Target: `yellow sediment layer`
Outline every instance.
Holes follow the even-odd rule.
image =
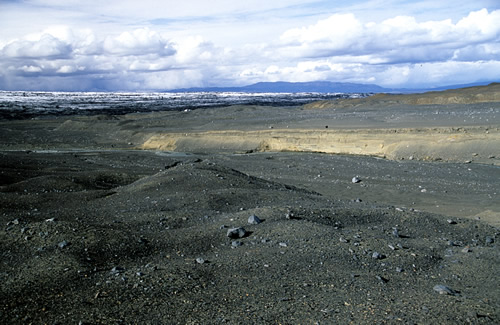
[[[431,128],[409,129],[367,129],[345,130],[330,130],[282,129],[245,131],[237,130],[213,131],[181,133],[167,133],[153,134],[142,144],[141,149],[192,152],[204,152],[231,151],[235,152],[256,151],[283,151],[318,152],[340,154],[373,155],[393,159],[412,157],[416,159],[425,159],[462,160],[466,157],[478,156],[483,157],[500,156],[500,133],[498,129],[490,130],[483,127],[475,128]]]

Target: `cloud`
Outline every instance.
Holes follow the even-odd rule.
[[[288,30],[282,34],[279,50],[281,55],[297,58],[317,58],[336,57],[341,61],[343,56],[347,57],[358,56],[361,61],[384,63],[406,63],[441,61],[453,58],[457,50],[472,46],[481,46],[485,43],[497,43],[500,39],[500,10],[489,12],[485,9],[471,13],[466,17],[454,24],[450,20],[418,22],[414,17],[406,16],[399,16],[376,23],[364,23],[351,14],[335,14],[310,26]]]
[[[214,59],[216,54],[221,55],[221,50],[216,48],[213,43],[206,41],[200,36],[191,36],[179,41],[173,46],[176,51],[176,58],[179,63],[188,63],[197,64],[208,61]]]
[[[54,58],[67,57],[71,54],[72,50],[70,45],[56,38],[49,34],[43,34],[40,39],[35,41],[23,40],[17,40],[5,45],[2,51],[3,55],[9,58]]]
[[[67,83],[55,77],[63,77],[68,81],[72,78],[80,78],[83,84],[89,85],[93,79],[98,84],[107,86],[101,90],[126,89],[146,89],[150,86],[162,86],[158,88],[172,88],[185,83],[180,81],[180,75],[189,76],[189,82],[198,83],[204,74],[213,75],[214,65],[209,63],[222,57],[223,51],[200,37],[190,37],[176,41],[171,40],[158,32],[145,27],[112,35],[97,36],[91,29],[73,29],[66,26],[53,26],[37,34],[29,34],[21,39],[12,40],[0,49],[0,54],[3,58],[0,62],[0,80],[10,79],[20,81],[22,77],[26,78],[35,77],[53,77],[52,82],[44,82],[43,87],[58,81],[62,90],[75,82]],[[180,69],[187,70],[200,70],[196,73],[192,72],[178,73]],[[0,87],[5,88],[5,84],[13,85],[17,82],[4,82]],[[29,83],[41,87],[40,83]],[[117,85],[121,79],[121,86]],[[164,71],[173,71],[165,74]]]
[[[22,66],[20,69],[25,72],[30,73],[35,73],[42,72],[42,69],[40,67],[36,66]]]
[[[137,29],[131,32],[124,32],[115,37],[106,37],[103,43],[103,48],[107,53],[121,55],[142,55],[155,54],[159,56],[167,56],[175,54],[175,51],[170,43],[161,37],[159,33],[152,31],[148,28],[143,28],[141,29]]]
[[[83,28],[69,24],[46,26],[37,32],[9,38],[0,38],[0,89],[95,90],[148,90],[200,86],[242,85],[260,81],[301,81],[324,80],[377,83],[384,86],[421,86],[427,84],[439,85],[444,83],[471,82],[486,78],[497,79],[500,74],[500,10],[492,11],[483,9],[471,12],[458,19],[424,20],[408,15],[393,16],[374,21],[353,13],[340,13],[309,21],[305,26],[283,27],[279,32],[265,33],[266,26],[245,25],[245,29],[230,30],[232,25],[226,26],[218,20],[211,31],[213,37],[198,35],[183,25],[136,27],[116,25],[110,30]],[[223,15],[241,11],[238,17],[254,14],[254,10],[244,11],[244,5],[228,1],[228,8],[216,12]],[[262,10],[272,10],[285,7],[287,0],[265,5],[263,0],[254,0],[263,5]],[[263,39],[258,42],[247,40],[247,30],[258,30]],[[53,0],[52,4],[61,8],[69,8],[66,1]],[[237,36],[238,42],[220,42],[226,35]],[[84,10],[94,10],[90,5]],[[292,4],[301,6],[298,0]],[[223,27],[228,33],[220,33]],[[148,14],[154,16],[149,7]]]
[[[309,47],[315,49],[327,48],[332,51],[349,49],[354,45],[363,32],[363,27],[360,21],[352,14],[337,14],[308,27],[296,28],[287,31],[280,37],[284,45],[294,47]]]

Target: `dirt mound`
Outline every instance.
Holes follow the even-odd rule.
[[[365,98],[320,101],[305,105],[305,108],[311,109],[345,108],[363,106],[377,106],[400,105],[438,105],[461,104],[472,104],[488,102],[500,102],[500,83],[493,83],[486,86],[480,86],[440,91],[436,91],[420,94],[406,94],[402,95],[386,94],[378,94]]]

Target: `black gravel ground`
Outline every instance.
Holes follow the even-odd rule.
[[[500,322],[500,290],[498,285],[500,264],[499,229],[472,216],[482,210],[495,209],[499,191],[499,168],[495,166],[420,162],[414,161],[394,162],[366,157],[289,153],[263,153],[243,155],[188,155],[116,150],[48,153],[4,151],[0,154],[0,298],[0,324],[124,324],[139,323],[176,324],[335,324],[391,323],[412,324],[494,324]],[[241,239],[227,237],[228,228],[243,227],[247,232]],[[247,223],[250,215],[257,215],[263,222],[255,225]],[[359,177],[361,182],[353,184],[352,177]]]

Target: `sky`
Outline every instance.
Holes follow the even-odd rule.
[[[91,91],[152,91],[191,87],[239,86],[268,81],[301,82],[323,80],[338,82],[370,83],[393,88],[417,88],[500,80],[500,0],[360,0],[348,1],[328,0],[210,0],[159,1],[151,0],[0,0],[0,90]]]

